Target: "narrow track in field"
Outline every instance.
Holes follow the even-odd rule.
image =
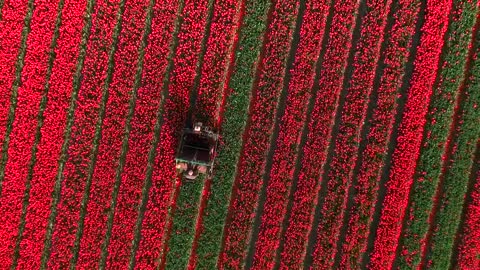
[[[397,106],[394,119],[395,118],[387,147],[387,152],[383,166],[380,172],[380,176],[379,187],[372,220],[369,231],[366,250],[363,255],[361,261],[361,268],[366,268],[370,261],[370,254],[373,250],[374,241],[376,237],[376,233],[380,220],[381,210],[386,193],[386,182],[388,181],[390,169],[392,165],[392,155],[397,143],[398,129],[402,118],[407,96],[407,91],[410,85],[410,79],[413,73],[414,61],[416,56],[417,48],[420,42],[420,38],[421,34],[420,30],[424,24],[426,3],[422,1],[420,7],[420,11],[418,15],[414,34],[413,35],[408,60],[406,64],[401,86],[399,92],[400,96],[397,96]]]

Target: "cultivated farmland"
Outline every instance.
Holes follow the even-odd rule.
[[[374,269],[480,269],[480,0],[59,0],[0,0],[0,269]],[[199,157],[205,150],[199,141],[187,145],[188,131],[194,139],[209,138],[206,162]],[[188,147],[196,154],[186,159],[182,153]]]

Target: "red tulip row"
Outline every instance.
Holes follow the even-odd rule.
[[[243,147],[237,174],[236,192],[230,206],[231,223],[227,225],[224,252],[219,265],[226,268],[236,265],[242,264],[245,258],[247,245],[251,236],[252,224],[258,203],[259,193],[263,181],[262,177],[265,169],[266,155],[270,142],[279,97],[283,87],[283,81],[286,70],[286,62],[291,42],[299,5],[297,0],[275,2],[271,16],[270,23],[266,32],[266,41],[263,49],[264,56],[261,60],[258,84],[253,91],[252,102],[250,106],[250,125],[245,132],[246,141]]]
[[[406,0],[399,2],[394,14],[394,23],[387,35],[388,44],[383,54],[385,67],[381,76],[379,87],[376,91],[377,99],[366,141],[366,147],[361,154],[361,161],[354,194],[354,201],[350,213],[345,240],[342,247],[342,253],[340,268],[345,269],[356,269],[360,261],[362,253],[365,252],[367,239],[377,193],[380,168],[382,167],[394,120],[394,115],[396,107],[396,96],[401,86],[405,65],[409,55],[409,50],[420,6],[420,0]]]
[[[43,115],[44,119],[41,134],[41,139],[38,143],[38,151],[36,155],[36,161],[32,176],[29,203],[27,210],[25,230],[23,234],[23,240],[20,247],[20,258],[18,267],[24,269],[40,264],[40,258],[42,254],[43,245],[34,243],[43,243],[50,212],[51,196],[58,170],[58,159],[60,155],[68,110],[72,93],[72,78],[75,71],[79,50],[79,45],[84,21],[83,16],[86,9],[86,3],[79,3],[75,1],[65,1],[62,13],[61,24],[55,50],[56,57],[52,68],[47,99],[47,105]]]
[[[114,5],[99,1],[90,16],[92,21],[89,40],[86,47],[86,56],[83,64],[81,85],[73,85],[78,88],[78,96],[67,154],[68,158],[64,166],[63,177],[60,199],[57,206],[57,215],[52,240],[49,267],[56,268],[68,268],[73,252],[79,252],[74,250],[78,224],[81,219],[80,215],[81,203],[84,195],[86,178],[88,174],[91,157],[91,151],[97,122],[103,83],[106,76],[109,50],[111,46],[113,29],[116,21],[115,16],[118,9],[118,3]]]
[[[389,178],[386,184],[386,197],[382,204],[381,215],[370,263],[370,269],[384,269],[390,267],[394,259],[405,211],[408,201],[408,196],[413,180],[413,176],[422,138],[426,115],[437,71],[438,64],[443,45],[443,40],[448,24],[448,16],[450,12],[452,0],[435,0],[427,3],[424,26],[422,26],[420,43],[418,47],[414,67],[404,111],[398,132],[397,144],[392,157],[392,165]]]
[[[140,138],[134,137],[139,133],[143,133],[142,127],[146,124],[153,130],[154,113],[146,123],[132,116],[130,120],[131,130],[129,136],[128,153],[135,155],[143,154],[139,159],[131,160],[129,156],[125,156],[123,171],[121,176],[116,175],[113,170],[119,165],[108,166],[108,175],[113,181],[114,177],[121,177],[115,209],[111,209],[114,213],[113,223],[107,253],[106,267],[113,269],[125,268],[129,263],[131,252],[131,244],[133,240],[135,224],[137,217],[144,177],[141,173],[136,175],[130,175],[132,169],[143,172],[146,167],[146,162],[138,162],[142,159],[146,159],[149,147],[136,148],[141,143]],[[145,20],[149,1],[135,1],[127,4],[122,20],[122,33],[119,37],[119,44],[116,56],[124,60],[122,64],[115,62],[115,69],[120,72],[114,74],[114,79],[110,89],[124,89],[129,92],[134,91],[136,78],[135,77],[139,62],[138,48],[143,37],[146,25]],[[133,93],[121,100],[120,110],[117,117],[113,113],[109,119],[120,121],[120,116],[127,117],[130,107],[125,103]],[[119,143],[125,128],[123,124],[114,128],[113,132],[118,135]],[[141,99],[137,99],[135,109],[134,116],[138,116],[137,111],[143,111]],[[118,148],[111,152],[116,160],[121,154],[121,143]],[[157,105],[159,100],[155,99],[153,103]],[[113,106],[114,99],[109,98]],[[129,70],[122,73],[123,68]],[[159,89],[151,89],[159,93]],[[151,141],[152,136],[146,140]],[[117,147],[116,143],[111,145]],[[119,76],[116,82],[116,75]],[[97,161],[97,166],[101,165]]]
[[[116,181],[116,177],[119,159],[122,149],[122,141],[125,131],[125,122],[129,107],[138,57],[138,49],[142,35],[148,1],[138,1],[126,5],[121,20],[121,31],[118,37],[118,43],[112,64],[115,65],[110,85],[105,85],[103,91],[108,91],[108,97],[105,106],[105,111],[101,131],[101,138],[99,142],[97,157],[93,174],[84,226],[83,236],[80,242],[80,249],[77,267],[82,268],[96,268],[101,258],[107,232],[107,223],[110,212],[115,210],[111,206],[112,194]],[[135,217],[128,216],[124,219],[135,219]]]
[[[37,119],[41,99],[45,89],[47,71],[50,48],[54,32],[58,4],[50,1],[45,1],[37,4],[34,9],[30,25],[30,31],[28,35],[23,69],[21,75],[21,82],[17,90],[18,96],[16,102],[16,107],[8,151],[8,158],[5,166],[0,203],[0,224],[2,235],[0,245],[2,249],[0,257],[0,268],[10,268],[19,231],[20,224],[25,221],[21,220],[22,212],[22,206],[30,202],[24,202],[24,194],[31,176],[29,172],[33,144],[38,123]],[[32,260],[30,265],[35,268],[39,268],[40,254],[33,253],[27,254],[23,253],[22,256],[37,256],[25,258]],[[39,237],[42,241],[44,231],[31,231],[32,226],[43,225],[30,223],[25,226],[27,232],[33,233],[35,237]],[[28,210],[37,210],[40,216],[48,216],[50,208],[42,209],[35,209],[36,205],[33,201]],[[22,242],[24,248],[26,243],[30,249],[40,249],[44,246],[34,242]],[[39,192],[47,192],[49,196],[52,189],[51,187],[45,190]],[[36,193],[30,194],[35,198]],[[32,235],[25,235],[28,239]],[[31,190],[35,192],[36,188]]]
[[[18,55],[21,41],[22,31],[24,24],[24,19],[28,9],[28,0],[18,0],[3,6],[3,8],[0,12],[0,71],[0,100],[0,122],[0,145],[3,145],[5,133],[6,132],[12,85],[15,78],[15,65]]]
[[[209,36],[207,41],[200,81],[194,115],[199,121],[204,121],[207,126],[220,127],[220,120],[219,115],[224,97],[226,86],[228,83],[226,76],[228,66],[231,60],[235,38],[241,14],[240,10],[243,0],[227,0],[215,2]],[[199,217],[196,224],[195,235],[192,247],[188,269],[195,269],[196,262],[198,258],[196,252],[198,242],[197,241],[201,233],[203,225],[202,218],[203,214],[210,191],[211,179],[207,179],[204,185],[199,211]]]
[[[308,235],[312,226],[314,210],[320,185],[319,178],[322,173],[326,156],[326,150],[330,140],[335,111],[337,106],[344,76],[347,58],[350,50],[352,37],[359,1],[347,0],[332,1],[333,9],[333,14],[329,37],[320,72],[318,90],[310,120],[307,127],[307,140],[302,150],[304,154],[301,164],[296,190],[293,196],[293,203],[290,217],[284,239],[284,248],[280,260],[288,263],[283,266],[287,268],[292,265],[301,265],[305,257]]]
[[[288,194],[292,184],[293,173],[298,153],[298,145],[306,117],[308,102],[311,98],[315,72],[315,68],[320,52],[328,10],[329,0],[325,1],[315,1],[306,3],[305,11],[300,31],[300,40],[295,55],[293,66],[290,71],[291,77],[288,85],[285,111],[280,124],[279,135],[276,141],[276,147],[273,158],[273,162],[267,189],[267,195],[265,205],[265,211],[262,217],[262,221],[258,239],[255,247],[254,264],[257,269],[261,264],[272,268],[275,261],[275,255],[280,243],[280,235],[282,228],[282,223],[286,210]],[[282,261],[282,265],[288,265],[288,262]]]
[[[204,56],[197,101],[195,109],[195,117],[209,125],[217,125],[221,102],[224,92],[226,69],[228,63],[230,59],[234,36],[239,16],[239,8],[241,0],[226,0],[224,1],[215,2],[210,32],[206,46],[206,52]]]
[[[178,133],[183,126],[189,105],[189,97],[196,73],[196,65],[198,60],[206,22],[208,1],[201,1],[185,0],[183,12],[183,22],[178,34],[178,44],[173,61],[173,69],[170,74],[168,90],[168,97],[165,102],[159,144],[156,149],[155,166],[151,180],[152,184],[141,232],[142,237],[137,255],[137,266],[142,269],[158,263],[158,259],[165,245],[162,241],[166,217],[168,212],[169,200],[176,178],[176,172],[174,158],[178,142]]]
[[[479,217],[480,209],[480,171],[477,171],[476,179],[470,199],[471,201],[467,208],[463,232],[457,262],[458,269],[480,269],[480,215]]]
[[[352,171],[356,163],[358,148],[360,141],[360,132],[366,117],[366,111],[375,75],[375,70],[378,60],[386,22],[390,7],[391,1],[373,0],[366,0],[367,13],[363,16],[361,25],[360,36],[355,49],[355,54],[352,65],[353,72],[349,82],[346,94],[345,103],[342,109],[339,127],[339,133],[335,139],[334,154],[326,179],[320,179],[320,181],[328,181],[325,199],[320,213],[321,217],[317,230],[318,232],[314,254],[314,266],[320,268],[329,268],[333,267],[340,230],[346,206],[351,181]]]
[[[167,56],[169,52],[172,40],[175,20],[178,7],[177,0],[172,0],[168,2],[157,2],[152,8],[152,19],[150,27],[151,31],[147,39],[147,45],[144,49],[144,62],[142,72],[141,84],[137,92],[137,97],[134,115],[131,120],[131,129],[129,137],[128,150],[123,171],[117,208],[114,219],[114,225],[112,233],[109,256],[116,255],[114,259],[107,260],[109,267],[118,268],[126,267],[130,258],[131,245],[134,234],[135,223],[138,216],[137,211],[140,202],[142,189],[148,162],[148,155],[154,135],[154,128],[158,109],[162,98],[161,93],[166,69],[168,62]],[[146,267],[140,263],[142,270]],[[113,266],[112,261],[118,266]]]

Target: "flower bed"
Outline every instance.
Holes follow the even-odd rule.
[[[332,1],[333,9],[332,23],[320,73],[318,85],[318,91],[314,101],[314,107],[311,115],[311,119],[306,128],[307,138],[305,145],[302,150],[303,154],[296,190],[293,196],[293,203],[290,217],[285,235],[285,246],[282,255],[282,260],[288,261],[290,265],[302,265],[305,256],[308,236],[311,229],[320,184],[319,179],[323,171],[327,148],[330,140],[332,127],[342,85],[348,54],[350,49],[353,30],[358,8],[358,1],[342,0],[344,1]]]
[[[400,247],[401,252],[398,259],[400,268],[417,267],[420,263],[421,257],[430,223],[429,216],[432,212],[435,194],[444,162],[449,132],[454,132],[451,128],[454,110],[461,82],[463,81],[465,66],[470,42],[472,35],[472,29],[477,12],[476,3],[467,1],[454,1],[452,9],[453,19],[450,23],[439,73],[439,79],[433,93],[424,133],[423,143],[415,171],[414,182],[412,187],[411,206],[407,211],[406,223],[403,229]]]
[[[71,259],[74,266],[78,253],[78,225],[82,222],[81,211],[81,203],[84,196],[86,183],[85,179],[88,173],[92,146],[98,117],[98,113],[102,88],[102,82],[107,75],[108,55],[109,46],[104,47],[104,44],[111,45],[114,26],[116,22],[115,15],[118,9],[118,4],[109,6],[98,2],[91,15],[91,27],[89,41],[86,46],[86,56],[83,64],[82,75],[83,79],[80,85],[77,80],[73,86],[78,92],[77,103],[67,153],[68,158],[65,163],[62,177],[63,177],[60,199],[57,206],[57,215],[52,238],[49,266],[64,268],[69,266]]]
[[[247,246],[252,232],[252,225],[258,203],[259,192],[262,185],[267,153],[270,145],[278,102],[283,86],[283,81],[286,70],[286,64],[298,10],[298,0],[279,2],[272,7],[271,21],[266,31],[266,41],[263,48],[263,56],[260,60],[257,83],[254,87],[249,113],[250,121],[245,131],[245,139],[237,171],[234,195],[230,208],[231,219],[226,229],[226,235],[224,253],[221,264],[225,267],[229,265],[243,264],[245,259]]]
[[[91,182],[91,186],[85,218],[83,235],[80,241],[80,248],[77,268],[94,268],[102,265],[109,250],[108,243],[111,232],[109,217],[115,210],[114,206],[115,198],[112,199],[112,193],[116,188],[117,183],[116,178],[119,159],[122,149],[122,141],[125,131],[125,124],[129,106],[138,58],[138,53],[144,25],[135,22],[144,22],[148,0],[123,7],[121,2],[119,12],[122,12],[122,17],[117,23],[116,27],[121,26],[121,30],[117,37],[114,31],[114,37],[118,39],[118,43],[113,45],[110,54],[114,54],[109,65],[114,65],[113,74],[107,76],[103,90],[100,108],[100,120],[97,125],[101,125],[100,135],[96,133],[99,137],[96,156],[93,162],[94,166]]]
[[[2,230],[1,251],[0,260],[1,268],[9,268],[17,263],[19,247],[16,239],[23,236],[30,237],[29,232],[34,233],[33,237],[39,237],[43,241],[43,234],[29,230],[30,226],[43,225],[41,224],[25,224],[25,210],[29,203],[29,195],[35,197],[36,188],[31,195],[31,172],[30,167],[32,155],[32,149],[35,143],[35,134],[37,127],[40,102],[45,91],[46,77],[49,66],[49,56],[50,48],[54,34],[58,3],[44,2],[34,6],[26,43],[26,51],[23,61],[23,69],[17,70],[21,72],[21,82],[16,90],[16,98],[12,98],[15,112],[7,152],[7,158],[2,177],[2,189],[0,201],[0,207]],[[30,244],[30,248],[38,252],[21,254],[30,258],[32,267],[39,267],[42,245],[34,245]],[[48,216],[49,209],[35,209],[35,203],[31,204],[29,210],[38,211],[40,216],[44,215]],[[9,88],[4,90],[10,97],[11,89],[11,81],[6,82]],[[21,227],[26,228],[27,235],[22,234]],[[7,8],[5,16],[11,16]],[[19,42],[19,40],[11,40],[11,42]],[[17,25],[20,29],[22,26]],[[48,191],[52,190],[51,186]]]
[[[198,269],[215,269],[221,248],[223,229],[227,215],[236,168],[242,145],[242,138],[248,114],[248,106],[257,65],[257,60],[260,52],[263,36],[266,26],[266,17],[270,2],[246,0],[242,26],[241,30],[238,36],[238,45],[235,56],[230,65],[227,74],[225,88],[228,94],[225,99],[225,106],[223,119],[221,127],[221,137],[222,141],[218,148],[214,176],[211,183],[211,193],[204,209],[203,224],[203,231],[199,237],[196,253]]]
[[[404,112],[399,126],[397,142],[392,158],[392,166],[389,173],[389,178],[386,184],[386,195],[382,205],[380,220],[374,244],[374,249],[371,253],[369,267],[373,269],[383,269],[391,266],[395,257],[395,251],[398,244],[402,223],[407,205],[415,167],[419,154],[426,116],[435,78],[437,74],[437,68],[443,45],[443,38],[448,26],[448,17],[452,2],[448,0],[427,2],[425,21],[421,29],[422,34],[414,63],[414,69],[407,95]]]
[[[260,231],[256,246],[254,258],[254,268],[261,264],[272,268],[275,263],[275,255],[279,247],[283,220],[286,211],[288,194],[291,187],[295,163],[298,153],[298,145],[306,117],[307,107],[311,94],[315,72],[315,68],[320,52],[328,10],[328,1],[306,2],[305,12],[303,16],[303,23],[300,29],[300,40],[295,55],[293,66],[289,72],[291,77],[288,84],[285,113],[282,117],[277,140],[269,182],[266,190],[267,194],[265,205],[265,211],[262,218]],[[282,265],[289,264],[282,260]]]
[[[345,239],[341,249],[340,269],[356,269],[360,263],[361,257],[366,249],[368,235],[377,195],[380,172],[385,159],[387,148],[392,130],[397,103],[396,98],[401,87],[405,67],[408,57],[417,18],[420,8],[420,1],[416,0],[399,1],[395,9],[392,27],[385,38],[387,44],[383,54],[383,63],[385,67],[381,75],[378,88],[373,90],[377,97],[376,103],[373,111],[369,129],[366,136],[366,145],[364,150],[359,154],[360,166],[355,180],[353,204],[349,210],[349,219],[347,225]]]
[[[196,65],[198,61],[206,23],[207,1],[199,2],[189,0],[184,2],[183,13],[183,21],[177,36],[178,44],[173,60],[173,68],[169,75],[168,93],[163,110],[160,116],[162,120],[159,142],[155,150],[157,154],[154,161],[154,167],[151,180],[152,186],[150,190],[141,232],[142,237],[137,255],[137,267],[142,268],[157,264],[165,248],[162,242],[166,217],[170,203],[169,199],[174,187],[174,181],[177,175],[174,158],[178,142],[178,136],[185,122],[189,105],[189,97],[196,73]],[[188,262],[188,254],[183,254],[187,257]]]
[[[366,117],[367,106],[373,86],[376,68],[380,52],[380,46],[383,40],[384,30],[392,1],[366,0],[366,12],[362,19],[359,39],[355,49],[355,53],[352,65],[353,72],[347,87],[345,101],[341,113],[339,131],[334,143],[334,155],[326,178],[319,181],[328,181],[326,194],[320,214],[321,218],[317,231],[317,240],[314,255],[314,267],[321,268],[333,268],[342,221],[346,210],[346,205],[350,189],[352,172],[357,160],[358,147],[360,142],[360,133]]]

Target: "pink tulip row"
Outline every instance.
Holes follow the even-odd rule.
[[[184,2],[183,21],[177,38],[178,44],[173,61],[173,69],[170,74],[168,93],[168,97],[165,102],[159,144],[156,150],[157,154],[154,163],[153,175],[151,180],[152,184],[141,232],[142,237],[137,255],[137,266],[141,269],[155,265],[159,262],[157,260],[165,247],[162,242],[166,217],[168,210],[170,196],[173,191],[176,174],[174,159],[177,145],[178,133],[183,127],[189,105],[189,97],[196,73],[196,65],[199,58],[200,49],[206,23],[206,15],[209,1],[199,1],[188,0]]]
[[[377,193],[379,173],[382,166],[393,124],[396,105],[395,101],[398,90],[400,89],[405,65],[408,58],[411,41],[420,7],[420,2],[416,0],[406,0],[400,2],[394,15],[394,23],[387,36],[388,44],[384,52],[384,58],[385,68],[381,76],[380,83],[377,92],[377,101],[366,140],[367,144],[361,155],[361,163],[356,183],[354,200],[352,208],[348,210],[350,215],[347,225],[346,239],[342,247],[342,255],[340,265],[341,269],[355,269],[359,263],[363,252],[365,252],[367,239]]]
[[[41,139],[38,144],[37,160],[33,172],[29,202],[26,218],[26,225],[24,233],[24,239],[20,247],[20,258],[18,267],[22,269],[32,266],[32,263],[39,264],[42,253],[43,245],[34,243],[43,243],[50,212],[51,198],[54,185],[56,181],[58,169],[58,161],[63,143],[66,120],[72,93],[72,80],[76,67],[83,24],[83,18],[86,8],[86,3],[79,3],[75,1],[65,1],[62,13],[61,24],[55,50],[56,56],[49,83],[50,87],[47,97],[47,106],[44,112],[44,121],[41,131]]]
[[[335,140],[334,155],[326,178],[319,181],[328,181],[326,194],[321,211],[321,219],[317,230],[318,232],[314,254],[314,267],[323,268],[329,268],[333,267],[340,230],[345,211],[351,180],[352,172],[357,160],[358,146],[360,142],[360,132],[366,117],[366,111],[375,75],[375,71],[380,53],[380,46],[383,40],[383,34],[390,7],[391,1],[367,0],[366,4],[367,12],[362,19],[359,41],[356,46],[354,59],[352,64],[353,72],[346,93],[345,103],[342,109],[339,127],[339,132]]]
[[[20,47],[22,31],[24,24],[24,19],[28,9],[27,0],[18,0],[3,6],[1,11],[0,28],[0,71],[0,100],[0,122],[0,145],[4,144],[4,138],[7,126],[7,121],[10,104],[11,89],[15,78],[15,65]]]
[[[403,116],[399,126],[397,142],[392,158],[392,165],[389,178],[386,187],[386,197],[382,204],[380,222],[377,230],[376,237],[369,267],[373,269],[384,269],[390,267],[394,259],[405,211],[408,201],[408,195],[412,184],[415,165],[418,158],[426,115],[437,71],[438,62],[443,46],[443,40],[448,24],[448,16],[452,5],[452,0],[437,0],[427,3],[425,21],[421,31],[421,36],[414,64],[414,69],[409,88]]]
[[[138,216],[138,209],[141,198],[141,194],[147,168],[148,156],[151,146],[158,109],[162,98],[161,94],[163,82],[168,61],[167,56],[169,52],[173,35],[175,16],[179,5],[176,0],[166,2],[157,2],[152,8],[152,20],[146,46],[144,50],[144,62],[143,66],[141,84],[137,92],[137,99],[134,114],[131,120],[131,129],[129,137],[129,145],[122,177],[117,209],[115,215],[111,242],[109,256],[115,255],[114,261],[115,266],[108,260],[109,267],[118,268],[125,267],[129,262],[134,234],[135,223]],[[139,264],[143,270],[147,267],[143,264],[143,257],[139,257]]]
[[[222,106],[221,101],[224,99],[225,91],[228,82],[226,77],[228,65],[230,63],[237,31],[241,14],[240,10],[242,5],[243,0],[215,1],[209,37],[206,46],[206,52],[204,56],[199,88],[195,112],[197,118],[206,122],[207,125],[216,127],[220,125],[219,114]],[[202,230],[202,218],[203,212],[210,190],[211,179],[207,179],[203,189],[203,194],[199,211],[199,218],[196,225],[195,235],[192,247],[188,269],[195,269],[197,257],[196,252],[197,242]]]
[[[67,153],[68,158],[64,166],[63,177],[60,199],[57,206],[57,215],[54,227],[55,228],[52,238],[49,267],[56,268],[68,268],[72,257],[81,213],[81,204],[84,194],[91,156],[92,146],[94,140],[95,128],[97,124],[102,90],[108,64],[108,54],[112,39],[113,28],[116,22],[115,15],[118,9],[118,3],[114,5],[101,2],[97,2],[90,16],[92,21],[90,34],[86,50],[86,54],[82,70],[82,80],[78,90],[78,96],[74,116],[74,121],[71,132]]]
[[[38,123],[37,119],[41,99],[44,95],[50,48],[54,32],[58,4],[51,1],[45,1],[37,4],[34,9],[26,45],[26,51],[23,69],[21,75],[21,82],[17,90],[18,95],[8,151],[8,159],[5,166],[0,201],[0,210],[1,216],[0,221],[1,235],[0,268],[10,269],[21,222],[22,210],[24,203],[24,195],[30,175],[29,171],[36,130]],[[33,215],[37,215],[43,221],[39,224],[33,223],[26,223],[23,237],[29,240],[21,242],[22,256],[19,260],[22,267],[24,259],[29,260],[32,267],[39,268],[41,251],[43,245],[27,241],[37,238],[42,242],[44,234],[44,230],[35,231],[36,226],[45,227],[49,211],[49,201],[46,208],[38,207],[39,202],[42,207],[44,202],[29,201],[27,217],[30,222]],[[48,192],[49,196],[53,186],[53,179],[48,179],[45,184],[47,189],[39,192]],[[39,197],[37,187],[33,187],[30,192],[30,199]],[[38,251],[33,253],[23,251],[27,247]],[[11,40],[10,42],[20,43],[20,40]],[[10,93],[10,87],[6,90]],[[22,28],[23,24],[17,26]]]
[[[328,10],[328,1],[314,1],[306,4],[303,20],[300,31],[300,40],[296,50],[294,63],[290,71],[291,77],[288,84],[285,113],[282,117],[279,130],[268,186],[266,190],[267,194],[259,235],[255,248],[254,267],[259,268],[262,264],[270,268],[274,266],[276,252],[279,248],[283,219],[285,215],[288,200],[288,194],[291,188],[295,164],[298,154],[298,146],[306,117],[308,102],[311,97],[314,80],[316,63],[320,53]],[[282,261],[282,265],[288,265],[288,262]]]
[[[337,106],[344,76],[347,58],[350,50],[352,35],[358,8],[358,1],[344,0],[340,1],[332,1],[333,9],[333,17],[326,49],[323,59],[322,66],[319,76],[319,87],[310,120],[307,127],[307,141],[302,150],[304,154],[302,161],[295,193],[293,195],[293,203],[287,229],[284,238],[284,248],[280,260],[287,262],[284,267],[295,265],[302,265],[306,252],[306,247],[309,233],[312,228],[313,216],[320,184],[319,179],[322,173],[326,155],[326,150],[330,140],[335,111]]]
[[[283,81],[286,70],[286,62],[289,51],[298,10],[299,2],[294,0],[275,2],[268,28],[266,32],[266,42],[263,49],[264,56],[261,60],[258,82],[253,91],[252,102],[250,106],[250,125],[245,132],[247,139],[243,148],[238,170],[235,196],[229,208],[232,219],[226,230],[225,247],[219,263],[220,267],[227,268],[240,264],[244,261],[247,245],[252,233],[252,224],[258,202],[259,194],[262,183],[267,153],[273,128],[278,103],[278,99],[283,87]]]
[[[470,204],[467,207],[467,209],[464,227],[461,243],[459,249],[459,253],[457,261],[459,269],[480,269],[480,217],[479,215],[480,211],[480,171],[477,171],[477,175],[473,189],[471,196],[470,194],[471,200]]]
[[[239,0],[228,0],[224,1],[215,2],[210,32],[206,46],[206,52],[204,56],[197,101],[195,111],[202,120],[206,120],[208,125],[212,125],[216,126],[218,123],[218,116],[226,82],[225,83],[226,69],[227,65],[230,60],[234,37],[237,27],[237,22],[239,18],[239,14],[238,10],[241,4]]]
[[[149,1],[136,1],[138,2],[126,4],[121,21],[121,31],[118,37],[117,49],[114,56],[113,62],[115,66],[110,84],[103,86],[109,89],[101,89],[108,91],[108,95],[101,131],[101,138],[99,142],[97,157],[93,174],[87,211],[82,239],[80,241],[80,251],[77,266],[81,268],[93,268],[98,267],[106,237],[108,217],[113,210],[111,205],[113,189],[115,185],[119,159],[122,149],[122,141],[125,131],[125,123],[128,112],[138,58],[138,50],[143,31],[146,11]],[[119,246],[114,240],[114,249]],[[125,219],[136,219],[128,215]],[[113,252],[109,245],[108,251]],[[117,231],[110,232],[115,235]],[[106,264],[110,267],[110,261]]]

